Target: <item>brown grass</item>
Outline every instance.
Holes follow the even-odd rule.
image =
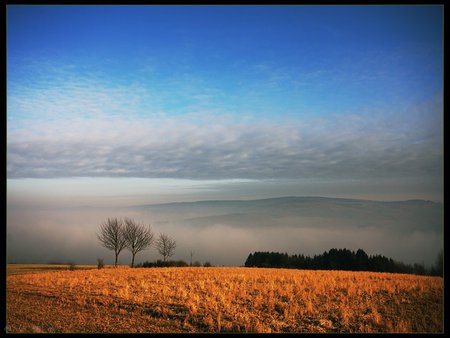
[[[59,271],[11,275],[7,276],[7,332],[252,332],[443,332],[443,278],[384,273],[244,268],[206,268],[196,267],[174,268],[119,268]]]
[[[68,270],[70,269],[70,264],[7,264],[7,275],[30,273],[47,271]],[[75,265],[76,270],[83,269],[81,270],[90,269],[96,269],[98,265]]]

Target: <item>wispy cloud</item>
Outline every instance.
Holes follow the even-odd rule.
[[[150,76],[146,82],[140,74],[109,83],[100,73],[76,70],[71,65],[41,62],[30,68],[37,72],[32,82],[14,81],[8,86],[7,173],[9,178],[92,177],[108,176],[125,177],[207,179],[348,178],[442,177],[443,156],[442,133],[442,100],[438,98],[422,106],[392,112],[371,110],[343,113],[319,117],[310,115],[274,119],[264,115],[245,115],[240,111],[208,104],[224,94],[203,77],[191,77],[189,73],[174,77],[162,78]],[[272,63],[259,63],[249,70],[266,80],[268,88],[260,90],[263,94],[273,87],[280,89],[287,86],[282,81],[294,79],[286,69],[278,68]],[[178,107],[167,110],[173,98],[175,106],[183,103],[185,112],[177,115]]]
[[[208,179],[247,178],[254,179],[277,178],[344,178],[438,176],[442,173],[442,146],[439,136],[441,127],[437,121],[419,125],[415,119],[389,122],[379,118],[365,119],[355,115],[337,116],[325,119],[305,119],[301,121],[274,124],[267,121],[256,121],[241,123],[234,118],[221,117],[201,114],[195,116],[148,118],[79,118],[39,122],[31,120],[21,128],[13,129],[8,133],[8,145],[7,162],[9,178],[30,177],[108,176],[157,177]],[[441,118],[437,111],[430,111],[427,119]]]

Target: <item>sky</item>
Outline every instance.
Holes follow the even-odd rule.
[[[443,202],[443,6],[434,5],[236,6],[157,6],[7,5],[7,209],[31,210],[67,207],[122,207],[145,204],[214,199],[252,199],[282,196],[320,196],[369,199],[383,201],[422,199]],[[19,221],[9,218],[8,231]]]

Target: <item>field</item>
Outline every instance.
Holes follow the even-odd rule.
[[[29,273],[34,273],[46,271],[67,270],[71,269],[70,264],[7,264],[7,275],[11,275]],[[95,269],[98,267],[95,265],[84,265],[76,266],[76,265],[72,268],[76,270],[83,269]]]
[[[384,273],[219,267],[144,268],[111,267],[99,270],[90,268],[70,271],[66,265],[65,270],[12,274],[7,275],[7,332],[246,332],[443,332],[443,278],[431,277]]]

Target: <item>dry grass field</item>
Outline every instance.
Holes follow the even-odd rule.
[[[361,272],[288,270],[278,269],[218,267],[152,268],[107,268],[98,269],[48,271],[33,273],[9,274],[7,278],[7,332],[242,332],[443,332],[443,279],[439,277],[428,277],[399,274]]]
[[[29,273],[34,273],[46,271],[67,270],[71,269],[69,264],[7,264],[7,275],[11,275]],[[95,269],[98,267],[95,265],[75,265],[74,268],[75,270],[84,269],[82,270],[89,269]]]

